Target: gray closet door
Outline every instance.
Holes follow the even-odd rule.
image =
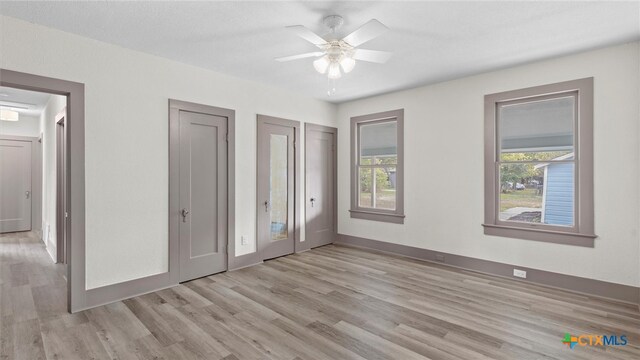
[[[227,119],[223,117],[184,111],[180,111],[180,206],[181,210],[180,235],[180,282],[185,281],[227,270],[226,238],[227,239],[227,147],[226,139]]]
[[[336,129],[325,128],[308,124],[306,128],[306,191],[307,196],[306,209],[306,240],[310,242],[310,247],[316,247],[333,243],[337,234],[336,227],[336,155],[335,151]]]
[[[32,204],[31,195],[31,170],[32,166],[31,149],[31,142],[27,141],[7,140],[0,140],[0,233],[9,232],[27,231],[31,230],[31,208]]]
[[[295,172],[294,153],[294,128],[267,123],[259,123],[258,130],[258,172],[257,176],[258,188],[258,210],[257,233],[259,250],[265,260],[293,253],[295,236],[294,229],[294,205],[295,197],[294,188]]]

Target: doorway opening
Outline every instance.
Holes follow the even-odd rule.
[[[7,251],[12,261],[29,263],[47,277],[50,283],[57,284],[51,291],[60,291],[64,299],[67,293],[67,260],[66,256],[67,240],[66,234],[68,207],[66,186],[67,180],[65,162],[66,147],[64,127],[66,116],[67,96],[0,85],[0,232],[2,239],[0,246],[6,248],[18,246],[23,251],[15,252]],[[59,304],[64,308],[68,308],[67,304]],[[60,277],[65,281],[58,281]]]
[[[25,264],[43,266],[46,274],[57,273],[60,287],[52,290],[62,292],[57,296],[50,297],[59,300],[54,304],[70,312],[77,312],[92,305],[88,299],[85,280],[85,253],[84,132],[84,84],[9,70],[0,69],[0,107],[4,107],[3,116],[4,120],[0,121],[0,136],[7,140],[30,142],[31,172],[26,172],[26,149],[18,150],[14,147],[5,147],[0,155],[4,170],[0,169],[0,189],[8,189],[0,195],[21,203],[18,207],[28,227],[8,228],[0,230],[0,238],[16,239],[22,236],[26,240],[21,243],[36,249],[35,253],[25,252],[9,252],[16,256],[34,256],[37,262],[27,260]],[[0,250],[14,246],[9,239],[0,243]],[[18,169],[21,163],[23,171],[21,176],[16,176],[7,169]],[[4,220],[13,218],[2,209]],[[31,218],[26,220],[28,206],[31,211]],[[60,192],[57,188],[58,177],[62,188]],[[30,118],[25,112],[34,111]]]

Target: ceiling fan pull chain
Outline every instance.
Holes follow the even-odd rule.
[[[331,96],[335,94],[336,92],[336,81],[337,80],[328,78],[327,80],[328,82],[327,86],[328,88],[327,92],[327,96]]]

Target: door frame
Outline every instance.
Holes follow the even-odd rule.
[[[67,151],[65,142],[67,135],[66,106],[55,116],[56,130],[56,142],[55,146],[56,152],[56,263],[67,264],[66,249],[68,245],[65,240],[67,231],[67,223],[64,215],[67,209],[66,196],[66,178],[64,175],[66,172],[66,158],[65,156]]]
[[[227,242],[226,248],[227,252],[227,271],[232,268],[231,264],[235,253],[235,110],[228,109],[177,100],[169,99],[169,221],[169,276],[174,284],[179,283],[180,253],[180,235],[179,231],[181,215],[180,210],[179,164],[180,156],[180,129],[179,114],[180,110],[228,118],[227,119]]]
[[[85,274],[85,118],[85,93],[84,84],[4,69],[0,69],[0,86],[47,93],[66,96],[68,112],[67,116],[69,136],[66,140],[67,150],[67,191],[66,195],[69,206],[68,231],[68,246],[66,256],[68,260],[67,273],[67,308],[69,312],[76,312],[91,306],[87,298],[91,293],[86,289]]]
[[[294,152],[294,201],[293,199],[294,209],[293,213],[294,215],[293,223],[294,231],[294,253],[298,253],[303,251],[308,250],[307,244],[301,241],[300,218],[301,220],[300,206],[299,202],[301,198],[300,154],[300,146],[299,142],[300,136],[300,122],[293,120],[258,114],[257,115],[256,140],[256,223],[256,253],[260,261],[264,261],[264,255],[260,247],[258,235],[258,218],[261,207],[259,206],[258,193],[259,183],[257,177],[259,173],[259,168],[261,164],[258,162],[259,154],[259,146],[257,146],[259,137],[259,129],[262,124],[269,124],[293,128],[294,134],[293,144]]]
[[[334,173],[333,180],[334,192],[333,197],[334,202],[333,206],[334,218],[334,242],[337,238],[338,230],[337,231],[338,223],[338,208],[337,204],[338,200],[337,175],[338,167],[337,163],[338,159],[338,130],[337,128],[310,123],[305,123],[305,196],[304,200],[305,206],[305,241],[307,249],[311,249],[311,244],[309,236],[309,221],[308,214],[310,191],[308,171],[309,167],[309,148],[308,148],[310,132],[313,131],[318,131],[330,133],[334,135],[333,168]]]
[[[31,231],[35,231],[39,228],[41,239],[44,243],[44,239],[42,225],[42,155],[41,138],[37,137],[10,135],[0,135],[0,140],[5,140],[29,142],[31,143],[31,157],[30,161],[31,171]],[[38,226],[38,220],[40,220],[40,224]]]

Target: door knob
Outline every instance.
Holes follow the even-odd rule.
[[[269,207],[269,203],[270,202],[266,201],[264,203],[265,208],[265,212],[268,212]]]
[[[314,204],[316,200],[316,198],[312,197],[311,199],[310,197],[311,207],[314,207]]]
[[[30,191],[27,191],[25,192],[26,198],[27,199],[31,198],[30,197]]]
[[[181,210],[181,214],[183,218],[183,222],[186,222],[186,218],[187,216],[190,212],[185,208],[184,208]]]

